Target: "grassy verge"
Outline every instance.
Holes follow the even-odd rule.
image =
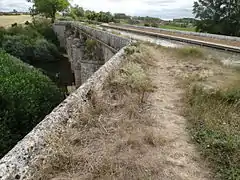
[[[203,52],[199,49],[195,47],[182,47],[184,48],[177,49],[177,52],[181,58],[190,58],[188,57],[193,58],[203,58],[204,56]]]
[[[158,27],[161,27],[159,28],[168,29],[175,30],[186,31],[195,32],[195,30],[196,32],[195,27],[189,27],[183,28],[185,27],[180,27],[168,25],[162,25]]]
[[[209,88],[205,87],[205,83],[208,83],[208,79],[203,80],[198,78],[190,78],[187,80],[185,100],[186,107],[184,113],[188,120],[188,127],[193,138],[198,145],[204,158],[209,161],[216,173],[215,174],[216,179],[240,180],[240,106],[240,83],[239,79],[240,75],[239,71],[231,70],[233,80],[224,75],[224,71],[227,71],[227,68],[222,70],[222,78],[226,78],[223,84],[217,88]]]

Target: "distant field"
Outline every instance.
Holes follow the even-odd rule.
[[[174,26],[168,25],[162,25],[158,27],[166,29],[178,30],[185,31],[190,31],[195,32],[195,27],[189,27],[187,28]]]
[[[0,27],[5,27],[9,26],[14,23],[24,23],[26,21],[31,21],[31,16],[29,15],[17,15],[15,16],[0,16]]]

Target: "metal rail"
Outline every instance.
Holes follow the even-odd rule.
[[[106,28],[110,28],[125,31],[130,32],[147,35],[148,36],[152,36],[156,37],[161,38],[172,40],[179,41],[191,44],[197,45],[204,46],[217,49],[233,52],[238,53],[240,53],[240,48],[235,46],[226,45],[210,42],[193,39],[180,37],[168,35],[160,33],[146,31],[129,28],[121,27],[117,26],[107,25],[102,24],[101,26]]]

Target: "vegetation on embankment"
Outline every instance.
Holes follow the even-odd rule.
[[[203,53],[199,50],[190,50],[193,48],[186,48],[178,51],[178,53],[182,58],[183,52],[186,58],[185,62],[188,68],[191,68],[192,73],[185,77],[183,83],[186,90],[184,101],[185,105],[184,113],[188,120],[188,127],[193,138],[198,145],[203,157],[209,161],[216,173],[215,175],[216,179],[231,180],[236,180],[240,179],[240,98],[240,72],[232,68],[225,67],[213,60],[209,60],[205,57],[198,55]]]
[[[63,92],[47,77],[33,67],[31,67],[23,63],[24,62],[32,65],[54,61],[58,61],[60,57],[59,44],[57,37],[52,28],[52,25],[48,19],[38,18],[40,19],[35,18],[31,23],[27,21],[25,24],[19,25],[16,23],[7,28],[0,28],[0,64],[1,68],[0,77],[0,127],[1,131],[0,136],[0,158],[5,154],[34,127],[61,102],[64,98]],[[43,70],[46,74],[50,75],[51,73]],[[51,78],[55,78],[54,74]]]
[[[208,160],[212,162],[213,166],[217,171],[216,177],[223,179],[236,180],[240,179],[240,111],[239,113],[240,105],[240,91],[239,82],[233,89],[225,90],[218,90],[214,92],[207,92],[201,87],[195,86],[190,88],[186,96],[186,101],[187,105],[186,114],[189,120],[190,131],[192,135],[195,140],[200,146],[202,153]]]
[[[23,25],[18,25],[7,29],[1,28],[0,31],[0,47],[8,53],[16,57],[21,59],[21,60],[30,64],[33,64],[40,61],[44,62],[58,60],[60,56],[58,49],[59,44],[56,36],[53,30],[50,22],[46,19],[38,19],[29,24]]]
[[[168,29],[175,30],[184,31],[195,32],[196,30],[197,29],[193,26],[189,27],[181,27],[170,24],[168,25],[160,25],[159,27],[164,29]]]
[[[54,83],[47,77],[37,70],[32,67],[28,66],[18,59],[0,50],[0,119],[0,158],[6,153],[20,140],[38,123],[57,105],[62,101],[64,97],[62,93]]]

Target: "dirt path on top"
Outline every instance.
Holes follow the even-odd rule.
[[[176,80],[174,76],[169,69],[178,69],[176,60],[169,55],[164,52],[150,48],[149,53],[153,55],[153,57],[157,63],[157,65],[151,72],[150,77],[152,77],[154,83],[157,87],[157,90],[151,94],[150,99],[152,106],[153,104],[152,112],[157,120],[161,129],[159,133],[168,141],[159,153],[160,158],[158,158],[163,160],[163,171],[162,175],[161,180],[171,180],[169,179],[178,180],[205,180],[210,179],[210,173],[206,169],[206,163],[200,160],[199,153],[195,148],[195,146],[192,142],[186,129],[186,119],[179,114],[181,104],[180,100],[183,92],[184,91],[176,86]]]

